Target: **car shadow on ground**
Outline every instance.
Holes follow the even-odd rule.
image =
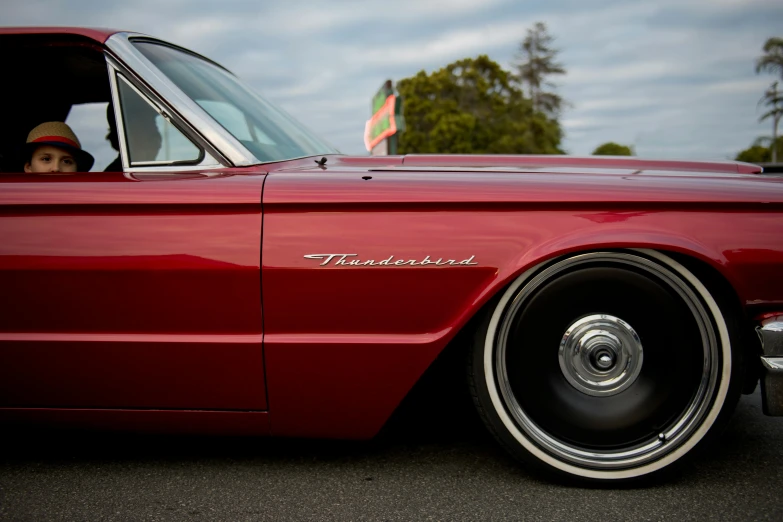
[[[496,444],[474,410],[469,395],[438,381],[414,390],[375,438],[369,441],[348,441],[217,436],[146,434],[94,431],[14,428],[6,431],[6,443],[0,453],[0,466],[18,467],[38,463],[49,466],[109,464],[113,466],[124,465],[260,464],[266,466],[299,466],[311,464],[344,468],[371,468],[393,462],[404,467],[408,465],[455,468],[480,466],[484,473],[505,475],[512,479],[544,484],[553,481],[521,466]],[[775,444],[782,432],[779,420],[764,417],[760,410],[760,393],[743,396],[731,422],[715,444],[692,460],[677,473],[666,478],[666,484],[671,485],[683,480],[697,480],[705,474],[716,476],[725,475],[727,488],[735,480],[745,478],[749,480],[763,467],[779,462],[780,450]],[[655,487],[656,483],[639,486]]]
[[[377,436],[368,441],[348,441],[254,437],[152,434],[143,433],[64,429],[53,427],[28,427],[12,425],[2,428],[9,443],[4,450],[0,450],[0,462],[65,458],[94,460],[111,459],[146,460],[208,458],[259,458],[280,459],[303,458],[363,458],[380,455],[385,452],[410,451],[414,448],[438,445],[444,447],[471,448],[475,451],[487,452],[495,458],[506,459],[505,453],[498,449],[474,409],[461,373],[454,378],[436,368],[423,378],[399,406]]]

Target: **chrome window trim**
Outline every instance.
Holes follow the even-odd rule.
[[[170,116],[164,111],[144,93],[140,90],[121,72],[115,73],[115,83],[118,85],[120,81],[124,82],[129,87],[146,103],[156,112],[170,124],[198,149],[199,153],[199,157],[192,160],[184,160],[189,163],[181,163],[177,160],[144,161],[132,162],[129,155],[126,157],[129,168],[134,169],[146,167],[175,166],[179,165],[191,168],[196,165],[204,164],[206,157],[211,156],[204,148],[193,142],[188,135],[180,130],[178,125],[171,121]],[[117,90],[117,97],[120,107],[123,105]],[[123,127],[123,137],[126,137],[124,131],[124,117],[121,116]],[[216,160],[212,159],[211,164],[217,164]],[[117,114],[124,114],[121,112],[115,114],[115,120]],[[127,151],[127,141],[125,144]]]
[[[117,75],[119,72],[115,67],[111,60],[107,58],[107,69],[109,77],[111,96],[110,102],[113,106],[115,123],[117,134],[118,144],[120,148],[119,153],[122,166],[123,172],[127,171],[128,167],[128,155],[126,138],[124,129],[124,125],[119,98],[119,89],[117,83]]]
[[[114,61],[107,57],[107,67],[112,97],[111,101],[115,115],[115,121],[120,149],[119,153],[123,171],[126,175],[129,171],[136,172],[156,172],[189,171],[200,169],[218,169],[224,166],[212,153],[213,149],[203,145],[201,140],[194,141],[192,136],[181,128],[185,127],[189,131],[193,131],[186,123],[175,117],[176,123],[171,121],[151,97],[148,93],[143,92],[133,82],[129,74]],[[129,165],[129,158],[118,85],[118,75],[122,76],[125,82],[160,114],[168,120],[200,149],[203,158],[200,162],[186,165],[174,165],[170,162],[146,162],[140,165]]]
[[[143,166],[131,167],[124,170],[127,178],[129,174],[138,173],[160,173],[189,172],[198,171],[204,174],[209,170],[221,169],[225,167],[216,161],[206,153],[204,159],[201,163],[189,165],[180,165],[162,164],[158,165],[150,164],[146,164]]]
[[[121,160],[124,172],[130,169],[161,170],[165,169],[180,170],[199,168],[219,168],[232,165],[229,161],[194,129],[188,122],[183,119],[153,92],[140,82],[139,78],[130,70],[118,63],[116,59],[107,55],[107,65],[112,95],[112,101],[115,113],[115,123],[117,127],[121,150]],[[170,122],[204,153],[204,157],[200,163],[188,165],[174,165],[170,163],[165,167],[150,164],[131,166],[128,162],[129,157],[124,129],[117,78],[118,74],[160,114]]]
[[[144,83],[167,105],[167,109],[174,112],[208,143],[232,166],[248,166],[262,163],[230,133],[220,125],[203,109],[157,69],[143,54],[136,50],[131,41],[134,37],[141,38],[179,49],[181,48],[164,41],[141,34],[123,32],[112,35],[106,42],[107,47],[140,81]],[[184,52],[193,53],[183,49]]]

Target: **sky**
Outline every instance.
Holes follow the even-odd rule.
[[[783,2],[776,0],[658,0],[654,1],[602,0],[235,0],[210,1],[200,0],[25,0],[0,2],[0,24],[8,26],[42,25],[107,27],[144,33],[184,46],[221,63],[345,154],[366,154],[362,137],[372,97],[387,78],[396,81],[423,71],[431,72],[459,59],[485,54],[509,70],[527,30],[539,21],[546,23],[567,74],[556,78],[557,90],[570,104],[560,119],[565,133],[563,147],[569,154],[586,155],[601,143],[612,141],[632,146],[638,156],[655,158],[730,159],[760,136],[771,136],[771,121],[757,122],[762,111],[757,102],[775,78],[772,74],[755,74],[754,65],[767,37],[783,37]]]

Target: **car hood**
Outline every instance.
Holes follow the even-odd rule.
[[[505,172],[575,172],[615,174],[619,175],[640,174],[644,172],[660,174],[667,172],[687,175],[698,172],[713,174],[762,174],[761,166],[748,163],[732,161],[654,160],[632,157],[592,156],[584,157],[562,155],[450,155],[410,154],[394,156],[329,156],[326,163],[319,165],[310,158],[278,164],[281,169],[311,170],[338,167],[365,168],[369,170],[387,169],[396,171]]]
[[[632,158],[553,156],[451,155],[370,156],[328,156],[325,163],[319,158],[306,158],[267,166],[270,176],[265,191],[265,201],[286,202],[398,203],[411,202],[476,203],[569,202],[602,203],[661,202],[783,204],[783,177],[762,174],[759,166],[737,162],[712,162],[649,160]]]

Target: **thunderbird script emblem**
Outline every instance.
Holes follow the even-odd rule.
[[[369,259],[365,260],[352,258],[358,258],[359,254],[306,254],[303,258],[323,261],[318,266],[425,266],[464,266],[479,265],[474,261],[475,254],[463,260],[439,258],[433,260],[429,255],[420,260],[416,259],[396,259],[394,255],[391,255],[387,258],[380,260]]]

